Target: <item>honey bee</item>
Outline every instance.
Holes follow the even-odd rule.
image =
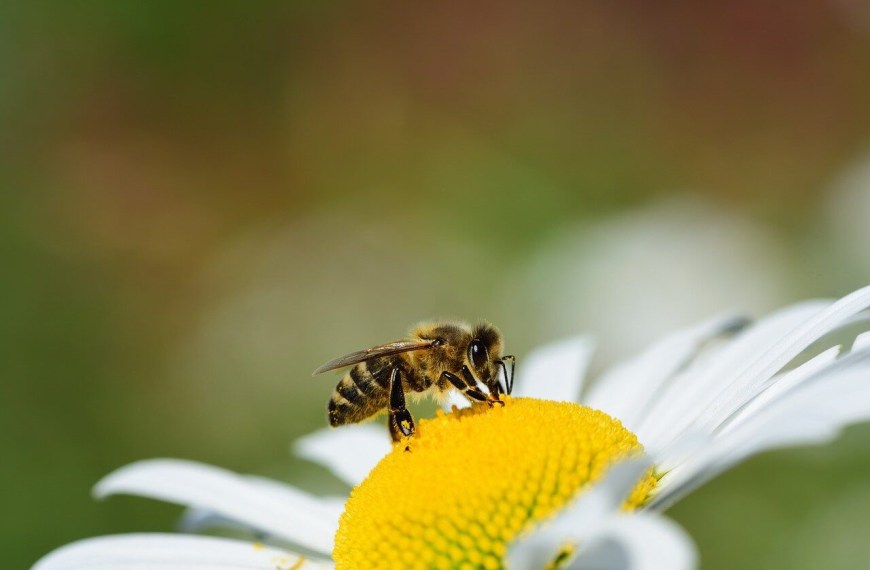
[[[349,354],[326,363],[315,370],[312,375],[351,366],[337,385],[328,404],[328,421],[333,427],[362,421],[386,409],[389,414],[388,426],[394,442],[415,432],[414,421],[405,404],[405,394],[434,394],[438,399],[454,388],[470,401],[504,404],[499,398],[500,394],[511,394],[515,361],[512,355],[502,356],[503,342],[501,333],[491,324],[483,322],[473,326],[461,321],[445,322],[424,322],[412,328],[407,338]],[[506,361],[511,363],[509,375]],[[505,378],[502,385],[500,371]],[[480,389],[481,383],[488,391]]]

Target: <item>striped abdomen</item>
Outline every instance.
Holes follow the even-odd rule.
[[[389,389],[390,375],[392,367],[397,364],[404,370],[400,359],[388,359],[380,358],[358,364],[351,368],[342,378],[334,390],[328,405],[328,418],[330,425],[334,427],[345,424],[359,422],[388,407],[389,403]]]

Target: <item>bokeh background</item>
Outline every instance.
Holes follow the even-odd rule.
[[[516,355],[565,333],[590,332],[598,338],[597,370],[674,328],[732,308],[755,315],[806,296],[837,296],[870,281],[870,10],[861,0],[801,0],[777,5],[742,0],[722,2],[471,2],[454,5],[438,2],[0,2],[0,477],[0,559],[4,568],[26,568],[49,549],[92,534],[173,529],[179,508],[125,496],[94,503],[88,489],[109,470],[138,459],[161,456],[190,458],[323,490],[343,490],[322,469],[291,457],[291,440],[321,426],[334,378],[310,378],[310,371],[327,358],[401,335],[410,323],[433,316],[485,317],[500,325]],[[852,428],[834,445],[772,453],[748,462],[693,494],[670,512],[697,540],[705,568],[863,568],[870,556],[870,426]]]

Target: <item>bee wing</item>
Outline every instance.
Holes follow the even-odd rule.
[[[327,371],[334,370],[356,364],[379,357],[388,356],[406,352],[429,349],[434,344],[435,340],[411,339],[406,339],[383,344],[367,349],[348,354],[339,358],[330,361],[317,368],[312,375],[316,375]]]

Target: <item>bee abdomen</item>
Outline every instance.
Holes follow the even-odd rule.
[[[376,375],[371,372],[365,362],[350,369],[338,386],[347,385],[353,386],[359,392],[366,396],[374,396],[388,389],[389,377],[385,374]]]
[[[388,392],[389,374],[373,374],[364,361],[350,369],[337,385],[333,393],[328,406],[328,417],[330,425],[334,427],[349,423],[354,423],[364,420],[384,408],[388,402]]]

